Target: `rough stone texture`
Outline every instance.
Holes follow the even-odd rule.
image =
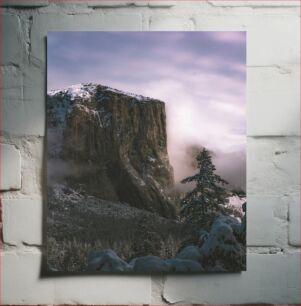
[[[16,190],[21,188],[21,158],[20,151],[16,149],[13,145],[4,144],[0,144],[1,155],[0,156],[1,165],[0,174],[1,172],[0,190],[4,191],[5,190]]]
[[[11,245],[19,246],[26,245],[42,245],[42,226],[43,216],[42,212],[43,206],[43,199],[24,199],[6,199],[2,200],[3,218],[3,239],[4,243]]]
[[[21,188],[20,153],[22,157],[22,190],[6,191],[3,196],[9,198],[17,198],[9,208],[10,201],[5,199],[4,232],[6,241],[16,243],[17,247],[6,245],[1,260],[2,285],[1,304],[57,304],[61,303],[100,304],[126,304],[151,303],[160,304],[169,302],[220,303],[300,303],[300,219],[299,208],[300,174],[299,136],[299,129],[300,27],[300,1],[173,1],[171,6],[164,1],[127,1],[126,6],[120,0],[110,7],[98,6],[99,1],[78,4],[53,1],[41,0],[4,0],[2,19],[5,31],[2,43],[3,49],[1,72],[4,79],[3,90],[4,130],[2,142],[13,144],[5,146],[0,155],[3,160],[6,150],[13,154],[6,155],[7,161],[1,161],[2,172],[6,166],[6,178],[13,178],[10,182],[1,179],[1,183],[7,184],[7,188]],[[248,104],[248,134],[255,137],[248,137],[248,195],[249,199],[248,240],[250,253],[246,272],[239,274],[163,277],[141,277],[115,276],[40,278],[41,255],[37,248],[24,245],[22,241],[38,242],[38,234],[33,232],[39,221],[30,226],[23,220],[16,228],[6,218],[14,221],[30,212],[33,218],[40,218],[38,200],[20,200],[25,197],[42,197],[42,186],[43,136],[45,132],[45,40],[47,31],[65,30],[244,30],[248,31],[247,46],[248,80],[247,96]],[[23,211],[27,203],[29,211]]]

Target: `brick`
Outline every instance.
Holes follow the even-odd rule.
[[[149,1],[109,1],[96,0],[92,1],[86,1],[88,6],[88,7],[99,8],[118,8],[122,7],[139,6],[147,6],[149,5]]]
[[[301,246],[300,227],[300,194],[296,194],[296,195],[290,197],[289,208],[289,243],[294,246]]]
[[[127,7],[133,5],[135,5],[135,2],[133,1],[99,1],[95,0],[97,1],[87,1],[86,0],[88,7],[103,8],[110,8]]]
[[[149,27],[151,31],[187,31],[192,30],[194,29],[194,25],[192,20],[188,18],[182,17],[175,17],[163,15],[154,15],[150,17]]]
[[[242,273],[230,274],[189,275],[183,276],[167,276],[164,288],[163,298],[170,303],[176,303],[187,304],[191,303],[198,304],[233,304],[256,303],[275,303],[279,304],[286,303],[298,303],[300,299],[299,291],[300,253],[287,255],[278,254],[268,255],[248,254],[248,260],[247,271]],[[235,289],[235,294],[232,293]]]
[[[2,199],[3,219],[3,238],[4,242],[10,244],[19,246],[23,244],[21,243],[36,245],[42,245],[42,222],[43,218],[42,214],[43,206],[43,202],[41,198],[39,199]]]
[[[285,68],[276,66],[270,67],[249,67],[247,72],[248,74],[248,117],[248,126],[247,130],[249,136],[286,135],[300,135],[300,92],[299,69],[293,66]]]
[[[115,12],[114,12],[112,13],[108,13],[104,15],[103,24],[103,28],[100,30],[107,31],[134,31],[141,30],[142,28],[142,16],[139,14],[130,14],[132,13],[125,14],[127,13],[119,14]]]
[[[23,82],[23,103],[24,107],[22,116],[23,120],[19,123],[20,126],[17,132],[20,135],[26,135],[45,136],[45,122],[46,100],[45,101],[46,93],[46,86],[45,82],[46,74],[44,67],[38,67],[31,65],[23,69],[23,73],[24,77]]]
[[[176,1],[164,1],[158,0],[160,1],[153,0],[149,0],[149,6],[152,7],[157,7],[168,8],[172,7],[176,5]]]
[[[221,31],[221,27],[223,31],[246,31],[247,27],[246,25],[247,21],[242,14],[223,14],[221,11],[220,13],[209,11],[204,8],[201,12],[205,11],[203,14],[197,14],[193,16],[196,26],[196,30],[201,31]]]
[[[23,83],[22,74],[21,69],[13,65],[8,65],[10,66],[4,66],[0,67],[1,79],[1,84],[0,84],[2,91],[2,101],[7,101],[8,103],[12,103],[16,102],[17,104],[22,103],[23,95],[22,89]],[[5,119],[5,115],[3,119]]]
[[[7,37],[8,43],[4,46],[8,45],[7,55],[4,54],[4,64],[7,64],[1,67],[2,91],[3,89],[2,104],[2,125],[1,130],[10,135],[43,135],[45,124],[45,95],[44,86],[45,74],[36,72],[42,72],[34,66],[29,66],[25,63],[28,59],[24,48],[22,50],[22,43],[18,37],[22,34],[16,32],[19,27],[18,18],[13,15],[7,15],[6,20],[10,21],[10,30],[13,33],[4,36],[4,41]],[[13,53],[17,50],[16,54]]]
[[[150,7],[154,7],[169,8],[175,5],[175,1],[162,1],[148,0],[128,1],[118,1],[112,0],[114,1],[91,0],[93,1],[86,1],[88,7],[101,8],[113,8],[128,7],[132,6],[141,7],[149,6]]]
[[[12,133],[22,131],[22,129],[18,129],[18,125],[22,123],[19,122],[23,114],[22,109],[23,111],[23,86],[22,73],[20,69],[14,66],[4,66],[0,69],[2,84],[2,123],[1,130],[8,133]]]
[[[48,0],[1,0],[0,2],[0,6],[11,7],[39,7],[46,6],[50,3],[49,2]]]
[[[45,166],[43,158],[44,158],[44,138],[40,137],[32,137],[23,139],[20,144],[21,148],[22,164],[22,196],[35,197],[40,197],[43,192],[44,194],[43,185],[43,175]]]
[[[257,246],[265,247],[272,246],[282,248],[287,245],[287,227],[288,205],[288,196],[279,197],[281,196],[254,196],[250,195],[247,199],[248,202],[247,207],[247,245],[252,247]]]
[[[35,135],[40,136],[45,134],[45,95],[46,91],[43,70],[35,67],[25,65],[22,70],[14,66],[6,66],[1,68],[1,73],[3,81],[2,117],[2,131],[3,131],[10,135]]]
[[[270,138],[266,137],[248,137],[247,146],[247,177],[248,195],[256,196],[261,195],[282,196],[285,194],[294,194],[299,192],[300,176],[299,170],[300,168],[300,142],[299,137],[274,137]]]
[[[276,221],[273,215],[273,207],[277,198],[273,197],[249,196],[247,204],[247,246],[275,246],[275,237]]]
[[[3,30],[5,31],[5,35],[3,35],[1,47],[2,49],[2,54],[1,65],[8,65],[13,64],[17,65],[21,64],[23,59],[25,50],[24,43],[22,39],[20,19],[14,14],[4,13],[6,14],[1,14],[0,21],[1,19]]]
[[[247,28],[248,32],[247,37],[248,42],[247,45],[247,61],[249,66],[263,66],[278,65],[283,67],[294,64],[299,67],[300,59],[299,49],[300,43],[300,32],[298,11],[296,8],[296,15],[271,15],[265,14],[257,16],[257,18],[248,18]]]
[[[205,4],[179,4],[171,10],[174,15],[151,12],[151,30],[193,30],[195,23],[198,30],[248,30],[248,53],[248,132],[250,136],[248,142],[248,244],[256,246],[282,245],[289,229],[289,244],[300,247],[299,193],[300,185],[299,137],[256,137],[272,135],[298,135],[299,110],[296,99],[299,93],[296,88],[299,71],[299,9],[289,8],[284,9],[279,6],[296,6],[296,2],[267,1],[234,1],[200,1]],[[2,68],[4,83],[3,117],[7,132],[11,135],[44,135],[45,117],[45,37],[48,30],[142,30],[142,16],[129,8],[116,11],[110,10],[97,10],[91,14],[87,6],[65,5],[58,4],[39,10],[42,14],[30,10],[33,17],[31,53],[30,58],[32,66],[23,65],[28,58],[20,23],[24,11],[18,11],[19,16],[5,12],[4,22],[6,33],[4,40],[4,65],[10,65]],[[107,276],[40,278],[41,253],[25,247],[26,251],[2,253],[3,289],[2,300],[4,304],[93,304],[106,303],[137,304],[160,303],[163,284],[159,278],[153,278],[153,288],[154,294],[151,299],[150,277]],[[293,255],[286,254],[264,255],[249,254],[247,271],[240,274],[227,274],[190,276],[167,276],[163,296],[169,302],[214,303],[298,303],[300,294],[300,253]],[[32,220],[32,225],[19,220],[23,215],[30,219],[32,214],[38,216],[36,200],[13,200],[11,207],[8,199],[4,202],[4,239],[18,245],[25,241],[35,244],[40,233],[32,233],[42,220]],[[42,195],[42,172],[43,138],[33,141],[25,139],[20,146],[22,161],[22,195]],[[134,6],[164,6],[164,1],[148,3],[135,1]],[[8,145],[17,155],[20,161],[20,152],[12,146]],[[289,201],[289,220],[287,225],[287,205]],[[21,224],[14,229],[13,222]],[[28,0],[28,4],[33,6],[33,0]],[[287,249],[291,251],[297,251],[296,247]],[[48,1],[36,0],[36,4]],[[258,247],[258,251],[269,248]],[[19,203],[22,209],[16,209]],[[21,169],[19,177],[21,186]],[[238,7],[231,9],[229,5]],[[270,8],[279,5],[277,9]],[[23,211],[27,205],[28,211]],[[233,288],[237,289],[233,295]]]
[[[31,252],[22,252],[1,252],[2,291],[1,302],[4,304],[96,304],[102,303],[103,304],[150,304],[150,278],[146,276],[121,276],[105,275],[85,276],[81,277],[75,276],[65,276],[46,278],[41,278],[40,273],[42,255],[39,251]],[[118,289],[118,294],[115,293]]]
[[[264,1],[256,1],[248,0],[242,1],[238,0],[226,1],[220,1],[208,0],[207,3],[215,7],[260,7],[270,7],[268,8],[275,7],[297,7],[299,6],[299,2],[298,0],[294,1],[268,1],[270,0]]]
[[[1,160],[1,176],[0,189],[1,191],[8,190],[17,190],[21,188],[21,158],[20,151],[16,149],[13,145],[4,144],[0,144]]]

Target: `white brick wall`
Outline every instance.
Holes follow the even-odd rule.
[[[300,194],[296,194],[291,196],[289,204],[289,243],[294,246],[300,246],[301,244],[300,231]]]
[[[269,255],[249,254],[247,262],[248,264],[248,272],[232,274],[213,274],[205,276],[181,276],[183,277],[172,276],[168,277],[164,286],[163,296],[170,303],[200,303],[220,304],[259,303],[296,303],[300,300],[299,289],[299,271],[295,271],[300,259],[299,254],[284,255],[280,254]]]
[[[2,82],[1,186],[2,194],[4,250],[1,255],[1,304],[94,304],[233,303],[298,303],[300,299],[300,143],[300,56],[300,12],[299,1],[152,1],[74,1],[69,3],[47,0],[6,0],[0,2],[2,7],[1,21],[4,27],[3,56],[0,69]],[[43,187],[43,149],[45,130],[45,39],[47,32],[55,30],[128,30],[132,31],[151,30],[246,30],[248,34],[247,56],[248,72],[247,98],[248,102],[248,150],[247,154],[248,216],[248,271],[236,274],[214,275],[153,277],[141,276],[96,276],[46,278],[40,276],[42,243]]]
[[[27,248],[27,250],[10,251],[6,251],[1,258],[2,266],[2,278],[4,281],[2,287],[2,295],[3,303],[8,304],[62,304],[66,303],[71,304],[117,304],[123,302],[131,304],[135,304],[150,303],[151,284],[150,278],[145,276],[134,276],[130,277],[122,276],[94,276],[68,277],[46,278],[40,277],[41,257],[41,252],[33,248]]]
[[[43,202],[42,198],[34,199],[5,199],[2,201],[3,217],[3,222],[5,225],[3,229],[3,239],[4,243],[11,245],[20,247],[28,245],[42,245],[42,240]]]
[[[13,145],[4,144],[0,144],[1,156],[0,154],[1,167],[0,171],[1,177],[0,186],[0,190],[4,191],[5,190],[17,190],[21,188],[21,158],[20,151],[16,149]]]
[[[13,7],[37,7],[46,6],[49,4],[48,0],[2,0],[0,6]]]

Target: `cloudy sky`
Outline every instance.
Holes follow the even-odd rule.
[[[47,39],[48,47],[48,89],[57,89],[80,83],[93,82],[119,89],[159,99],[166,103],[167,117],[168,147],[170,159],[175,171],[175,177],[177,181],[193,172],[189,158],[190,147],[206,147],[214,153],[214,159],[218,172],[232,184],[245,188],[246,176],[245,162],[246,138],[246,103],[245,99],[246,81],[246,32],[50,32]]]

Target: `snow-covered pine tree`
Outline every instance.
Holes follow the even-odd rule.
[[[216,169],[212,162],[212,158],[208,150],[204,148],[196,157],[197,163],[197,168],[200,170],[195,175],[188,177],[182,180],[181,183],[186,183],[195,182],[195,188],[191,191],[187,193],[181,202],[181,208],[180,215],[182,220],[186,223],[191,225],[196,229],[211,227],[210,226],[216,216],[220,214],[223,206],[228,203],[226,189],[222,186],[229,183],[214,173]]]

